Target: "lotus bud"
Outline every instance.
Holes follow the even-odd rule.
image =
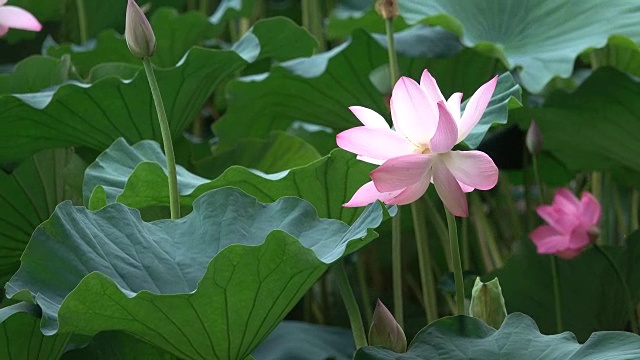
[[[375,7],[377,12],[385,19],[395,19],[398,15],[398,5],[396,0],[377,0]]]
[[[155,53],[156,47],[156,40],[151,26],[144,13],[134,0],[128,0],[126,14],[125,37],[128,46],[132,54],[139,58],[149,58]]]
[[[525,141],[527,148],[532,155],[536,155],[542,150],[543,144],[543,138],[539,128],[534,120],[532,120],[529,128],[526,135]]]
[[[369,332],[369,346],[383,346],[397,353],[402,353],[406,352],[407,342],[404,332],[393,316],[379,299],[373,314],[373,320]]]
[[[470,316],[477,318],[482,320],[490,326],[497,329],[501,326],[507,314],[504,299],[502,295],[501,288],[498,279],[496,278],[486,283],[484,283],[477,277],[473,288],[469,312]]]

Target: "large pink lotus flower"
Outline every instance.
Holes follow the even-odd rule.
[[[432,182],[448,210],[456,216],[469,216],[465,193],[475,189],[486,190],[493,188],[497,182],[498,170],[491,158],[481,151],[451,151],[454,146],[464,140],[481,118],[493,94],[497,81],[496,76],[478,89],[470,99],[462,115],[460,108],[462,93],[455,93],[445,100],[434,78],[425,69],[419,84],[407,77],[402,77],[394,87],[390,103],[391,113],[395,131],[391,130],[384,118],[371,109],[355,106],[349,108],[364,125],[344,131],[337,135],[337,146],[357,154],[360,160],[381,165],[370,174],[373,181],[362,186],[344,206],[349,207],[363,206],[378,200],[388,204],[404,205],[413,202],[421,197]]]
[[[596,198],[589,193],[583,192],[580,200],[570,191],[564,188],[558,190],[551,205],[541,205],[536,210],[539,216],[545,220],[548,225],[543,225],[534,230],[529,236],[536,245],[539,254],[554,254],[562,258],[569,259],[578,255],[598,234],[597,228],[601,215],[601,208]]]
[[[40,31],[42,27],[36,18],[32,14],[25,10],[15,6],[5,5],[8,0],[0,0],[0,37],[6,34],[10,28],[34,31]]]

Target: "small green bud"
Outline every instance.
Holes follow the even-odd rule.
[[[151,26],[144,13],[134,0],[128,0],[127,10],[126,11],[125,38],[128,46],[132,54],[139,58],[149,58],[155,53],[156,47],[156,40]]]
[[[543,144],[543,137],[537,124],[534,119],[532,120],[529,128],[526,135],[525,142],[528,150],[532,155],[536,155],[542,150]]]
[[[472,292],[470,307],[469,312],[470,316],[477,318],[482,320],[490,326],[497,329],[501,326],[507,314],[504,299],[502,295],[501,288],[498,279],[496,278],[486,283],[484,283],[477,277]]]
[[[380,300],[378,300],[373,315],[373,320],[369,332],[369,346],[383,346],[397,353],[402,353],[406,352],[407,342],[404,332],[393,316]]]

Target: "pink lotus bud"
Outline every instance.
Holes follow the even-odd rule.
[[[532,120],[529,128],[526,135],[525,141],[527,148],[532,155],[539,153],[542,149],[543,145],[543,137],[537,124],[534,119]]]
[[[128,0],[126,15],[125,38],[128,46],[132,54],[139,58],[149,58],[155,53],[156,47],[156,40],[151,26],[143,12],[134,0]]]
[[[378,300],[374,311],[372,323],[369,332],[369,346],[383,346],[397,353],[402,353],[406,352],[407,342],[404,332],[393,316],[380,300]]]

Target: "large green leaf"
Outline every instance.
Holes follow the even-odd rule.
[[[572,1],[568,0],[491,0],[479,1],[457,0],[399,0],[400,15],[410,24],[421,22],[440,26],[458,34],[465,46],[477,48],[502,60],[508,68],[519,72],[521,82],[530,92],[538,93],[554,76],[569,77],[572,73],[575,60],[580,53],[591,48],[599,48],[606,45],[609,37],[616,35],[624,35],[636,42],[640,41],[640,30],[635,20],[640,14],[640,9],[635,0],[613,0],[605,3],[599,0]],[[357,25],[367,26],[366,15],[360,18],[342,19],[342,23],[351,21],[350,28]],[[342,17],[358,15],[357,11],[346,11]],[[362,14],[371,14],[372,10]]]
[[[220,139],[219,151],[226,149],[242,138],[263,137],[275,130],[287,130],[296,120],[321,125],[337,131],[343,130],[360,124],[347,107],[353,105],[365,106],[383,114],[387,113],[384,97],[369,79],[370,74],[386,63],[386,50],[370,36],[362,32],[356,32],[349,41],[327,52],[305,59],[296,59],[276,66],[268,73],[242,78],[231,82],[227,90],[228,106],[226,114],[213,128]],[[470,51],[442,60],[430,60],[422,58],[400,58],[403,72],[416,78],[427,67],[432,69],[444,92],[452,89],[454,84],[464,83],[464,87],[456,87],[455,91],[465,91],[469,96],[478,86],[487,81],[493,76],[493,66],[490,59]],[[505,93],[496,93],[492,101],[492,111],[487,112],[480,126],[475,129],[470,142],[471,146],[476,146],[492,122],[506,122],[506,110],[512,96],[519,100],[520,90],[508,73],[501,77],[499,89]],[[460,68],[474,68],[480,71],[470,71],[465,78]]]
[[[194,12],[179,14],[176,10],[165,8],[154,13],[150,20],[157,42],[156,52],[150,60],[159,67],[173,67],[192,46],[199,45],[212,34],[213,25],[208,22],[205,16],[200,13]],[[49,56],[59,57],[65,54],[70,54],[74,65],[82,76],[87,76],[90,70],[98,64],[112,62],[122,62],[140,66],[142,61],[132,55],[123,36],[111,29],[98,34],[96,40],[81,46],[66,44],[59,45],[53,44],[44,50]]]
[[[181,167],[178,168],[178,182],[182,205],[191,205],[196,198],[207,191],[230,185],[239,188],[263,202],[271,202],[286,196],[295,196],[310,202],[321,217],[338,219],[350,224],[354,222],[362,212],[364,208],[346,208],[342,206],[359,187],[370,179],[368,175],[375,166],[356,160],[354,155],[336,148],[331,154],[309,165],[273,175],[262,175],[242,167],[234,166],[225,171],[222,175],[214,180],[209,180],[189,173]],[[118,140],[107,150],[87,169],[83,186],[85,203],[107,204],[117,201],[136,208],[168,204],[167,176],[165,170],[165,158],[158,144],[150,141],[143,141],[131,147],[123,140]],[[103,193],[94,189],[104,189]],[[91,194],[91,201],[87,200]]]
[[[318,218],[316,210],[308,202],[292,197],[286,197],[270,204],[261,203],[237,189],[224,188],[205,193],[195,201],[193,213],[179,220],[162,220],[149,223],[142,222],[138,211],[119,204],[112,204],[96,212],[64,202],[58,206],[50,219],[37,228],[22,258],[21,268],[7,285],[7,297],[36,302],[43,309],[42,330],[44,334],[73,333],[89,335],[108,330],[121,330],[135,335],[180,357],[190,359],[244,359],[277,324],[321,275],[331,263],[363,246],[375,237],[374,229],[383,220],[384,210],[379,203],[370,204],[351,227],[337,220]]]
[[[37,56],[33,56],[22,60],[14,69],[13,73],[0,75],[0,94],[8,94],[31,93],[40,91],[67,81],[72,73],[72,65],[68,56],[59,60],[46,57]]]
[[[465,316],[448,317],[435,321],[418,333],[405,353],[401,354],[379,347],[363,347],[356,352],[355,360],[428,359],[510,359],[527,360],[532,359],[567,360],[594,360],[598,359],[617,360],[626,360],[640,357],[640,338],[636,334],[621,332],[602,332],[594,333],[585,344],[579,344],[571,333],[567,332],[557,335],[544,335],[540,333],[534,321],[524,314],[516,313],[508,315],[498,331],[478,319]]]
[[[51,90],[28,94],[0,95],[0,162],[28,157],[39,150],[47,148],[79,145],[102,151],[120,136],[133,142],[145,139],[161,140],[160,131],[147,79],[143,70],[139,70],[132,79],[122,79],[115,77],[106,77],[91,84],[67,83]],[[171,131],[174,135],[180,134],[187,125],[192,122],[200,107],[215,88],[219,82],[247,64],[236,52],[228,50],[208,50],[194,47],[177,67],[166,69],[158,69],[156,73],[169,120]]]
[[[611,69],[602,69],[597,71],[582,84],[575,92],[571,94],[556,92],[549,97],[542,108],[522,108],[512,114],[524,123],[536,119],[544,138],[544,149],[549,151],[565,164],[567,168],[573,171],[616,170],[627,174],[640,172],[640,159],[637,155],[637,150],[640,146],[640,139],[637,135],[640,131],[640,104],[637,100],[640,89],[640,84],[623,74]]]
[[[177,358],[164,350],[150,344],[131,335],[122,332],[112,331],[98,333],[85,348],[68,351],[63,355],[62,360],[84,360],[88,359],[97,360],[111,360],[115,359],[122,360],[139,360],[143,359],[156,360],[177,360]]]
[[[564,329],[572,331],[580,341],[586,340],[591,333],[600,330],[624,330],[628,324],[629,310],[625,293],[620,281],[611,265],[600,252],[592,248],[572,260],[558,260],[558,270],[561,290],[563,325]],[[550,256],[539,255],[530,241],[526,241],[512,257],[508,259],[504,267],[491,274],[486,279],[498,277],[502,286],[506,306],[509,312],[525,312],[535,320],[544,333],[552,333],[556,331],[555,304],[553,293]],[[631,288],[634,304],[640,299],[640,283],[633,276],[639,272],[640,256],[640,233],[636,233],[629,239],[627,247],[607,247],[603,248],[611,255],[623,274],[629,274],[627,282]]]
[[[355,351],[353,336],[349,329],[294,321],[282,321],[269,336],[252,354],[256,360],[280,360],[285,359],[308,360],[329,360],[351,360]]]
[[[59,360],[70,338],[70,334],[64,333],[47,336],[43,335],[39,328],[40,316],[40,310],[36,305],[25,303],[20,303],[0,309],[0,358],[4,360]]]
[[[65,200],[72,200],[77,204],[81,203],[81,180],[86,164],[70,150],[59,149],[42,151],[24,162],[9,175],[0,170],[0,283],[4,284],[18,268],[20,257],[28,242],[33,230],[50,216],[57,204]]]

